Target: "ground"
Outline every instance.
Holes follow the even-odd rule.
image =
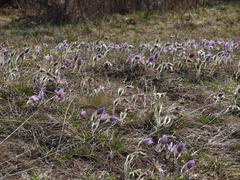
[[[178,10],[166,12],[153,12],[148,15],[140,11],[126,16],[115,15],[94,21],[65,24],[56,26],[50,23],[39,24],[34,18],[22,19],[16,11],[10,15],[6,13],[0,16],[0,66],[1,70],[0,91],[0,179],[140,179],[240,179],[240,173],[240,96],[237,92],[240,78],[240,53],[238,44],[240,39],[240,4],[234,3],[188,10],[184,13]],[[187,164],[190,159],[196,161],[196,167],[188,168]],[[164,144],[162,140],[163,135],[167,135],[168,143]],[[178,147],[181,143],[186,146],[181,152]],[[176,145],[171,151],[170,142]]]

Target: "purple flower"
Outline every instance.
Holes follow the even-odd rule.
[[[104,114],[104,113],[100,115],[100,123],[104,123],[105,122],[109,119],[109,115],[108,114]]]
[[[150,62],[152,62],[156,60],[154,55],[153,55],[149,57],[148,60]]]
[[[86,111],[82,109],[80,112],[80,117],[83,118],[86,116]]]
[[[185,148],[185,144],[181,143],[180,142],[177,146],[177,151],[178,153],[182,153],[183,152]]]
[[[165,145],[166,144],[168,143],[168,139],[167,135],[163,135],[160,139],[160,142]]]
[[[45,86],[41,86],[40,91],[39,89],[39,94],[38,95],[34,95],[30,97],[27,103],[27,104],[31,103],[30,104],[34,103],[38,103],[45,98],[44,97],[44,96],[46,88]]]
[[[105,112],[105,108],[103,107],[101,107],[97,109],[97,115],[101,115]]]
[[[75,57],[75,61],[77,65],[81,65],[82,63],[82,59],[79,54]]]
[[[196,163],[195,160],[190,160],[186,163],[186,167],[190,170],[196,167]]]
[[[226,63],[230,58],[230,53],[228,52],[224,52],[222,55],[222,60]]]
[[[110,122],[114,124],[118,123],[120,121],[119,118],[113,115],[113,116],[110,117]]]
[[[38,96],[40,99],[40,100],[44,99],[45,91],[46,91],[46,87],[45,86],[41,86],[40,89]]]
[[[153,62],[157,60],[158,58],[158,54],[154,54],[156,55],[152,55],[148,58],[148,62]]]
[[[147,138],[143,140],[143,143],[146,145],[150,145],[154,143],[152,138]]]
[[[48,54],[49,55],[44,56],[44,60],[47,62],[51,62],[53,60],[53,56]]]
[[[223,43],[223,48],[226,50],[230,49],[230,45],[227,41],[224,45]]]
[[[175,153],[176,149],[177,146],[172,143],[174,142],[171,142],[171,143],[167,145],[167,149],[172,153]]]
[[[65,95],[64,88],[62,88],[58,90],[55,90],[55,93],[58,98],[62,100],[63,99]]]
[[[30,101],[34,103],[37,103],[41,100],[39,96],[35,95],[34,95],[30,97],[29,100]]]

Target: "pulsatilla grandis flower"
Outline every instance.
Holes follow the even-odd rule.
[[[182,153],[183,152],[185,148],[185,144],[181,143],[179,143],[176,148],[176,149],[178,153]]]
[[[156,55],[153,55],[149,57],[148,60],[149,62],[153,62],[157,59]]]
[[[41,101],[41,100],[39,96],[38,95],[35,95],[31,96],[27,102],[27,104],[30,104],[35,103],[33,104],[38,103]]]
[[[39,94],[38,92],[38,95],[35,95],[31,96],[27,102],[27,104],[34,104],[38,103],[45,98],[44,97],[44,96],[46,88],[47,87],[43,86],[40,88]]]
[[[106,113],[102,113],[101,115],[100,113],[100,117],[99,120],[100,118],[100,123],[103,123],[108,121],[109,119],[109,115]]]
[[[172,153],[175,153],[176,149],[176,145],[172,144],[174,143],[172,141],[171,143],[167,145],[167,149]]]
[[[80,117],[83,118],[86,116],[87,112],[86,111],[82,109],[80,112]]]
[[[44,55],[44,60],[47,62],[51,62],[53,60],[53,56],[49,54],[45,56]]]
[[[110,117],[110,122],[113,124],[117,124],[120,120],[118,117],[113,115],[113,116]]]
[[[55,95],[61,100],[65,97],[65,93],[64,88],[60,88],[59,90],[55,90]]]
[[[154,143],[152,138],[147,138],[143,140],[144,145],[150,145]]]
[[[160,142],[165,145],[168,143],[168,139],[167,135],[163,135],[160,139]]]
[[[196,167],[196,161],[194,160],[189,160],[186,164],[187,169],[190,170]]]
[[[97,115],[101,115],[104,114],[105,110],[105,108],[103,107],[101,107],[97,109]]]
[[[78,66],[80,66],[82,63],[82,59],[79,54],[75,57],[75,61]]]
[[[46,88],[45,86],[42,86],[41,85],[40,90],[38,95],[41,100],[43,99],[45,94]]]

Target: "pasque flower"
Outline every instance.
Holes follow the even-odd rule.
[[[154,55],[153,55],[149,57],[148,60],[150,62],[152,62],[156,60]]]
[[[105,108],[103,107],[101,107],[97,109],[97,115],[101,115],[104,114],[105,110]]]
[[[80,112],[80,117],[83,118],[85,117],[87,113],[86,112],[86,111],[82,109]]]
[[[186,167],[189,169],[187,170],[190,170],[196,167],[196,161],[194,160],[190,160],[186,163]]]
[[[75,57],[75,61],[77,65],[81,65],[82,63],[82,59],[79,54]]]
[[[41,86],[40,90],[38,94],[39,95],[34,95],[30,97],[27,103],[27,104],[38,103],[45,98],[44,97],[44,96],[46,88],[45,86]]]
[[[57,97],[61,100],[65,97],[65,93],[64,88],[60,88],[59,90],[55,90],[55,93]]]
[[[165,145],[166,144],[168,143],[168,139],[167,135],[163,135],[160,139],[160,142]]]
[[[51,62],[53,60],[53,56],[49,54],[45,56],[44,55],[44,60],[47,62]]]
[[[196,161],[194,160],[190,160],[185,164],[184,165],[181,170],[181,172],[185,172],[183,171],[188,172],[190,170],[194,169],[196,166]]]
[[[168,152],[169,150],[171,153],[175,153],[176,151],[177,145],[175,143],[174,145],[172,141],[171,143],[167,145]]]
[[[152,138],[147,138],[143,140],[144,145],[150,145],[154,143]]]
[[[182,153],[183,152],[185,148],[185,144],[181,143],[179,143],[176,148],[176,149],[178,153]]]
[[[46,91],[46,87],[45,86],[41,86],[40,89],[38,96],[40,99],[40,100],[44,99],[45,91]]]
[[[100,115],[100,123],[103,123],[109,120],[109,115],[107,113],[103,113],[101,114]]]
[[[27,103],[27,104],[32,103],[37,103],[41,101],[39,100],[41,100],[39,96],[35,95],[34,95],[30,97]]]
[[[120,120],[118,117],[113,115],[113,116],[110,117],[110,122],[113,124],[115,124],[119,122]]]

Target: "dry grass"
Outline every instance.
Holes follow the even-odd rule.
[[[12,50],[11,63],[0,66],[0,132],[0,179],[135,179],[181,179],[185,178],[198,179],[239,179],[239,155],[240,149],[239,142],[240,134],[239,109],[230,109],[233,105],[240,106],[239,98],[234,97],[234,92],[240,82],[236,75],[239,70],[239,48],[231,52],[231,57],[226,64],[220,63],[212,58],[210,62],[186,61],[193,49],[186,48],[186,54],[181,54],[181,50],[172,54],[157,49],[160,58],[156,63],[155,68],[148,67],[144,64],[134,64],[126,61],[130,54],[139,54],[147,57],[152,54],[150,49],[156,45],[156,39],[160,38],[161,46],[166,47],[165,43],[186,42],[186,39],[195,39],[199,46],[196,51],[201,49],[207,52],[200,43],[204,39],[223,40],[232,39],[239,43],[239,24],[240,18],[239,5],[232,4],[191,10],[184,14],[180,12],[170,12],[162,14],[156,12],[147,16],[141,12],[124,16],[115,15],[111,17],[86,23],[70,24],[59,26],[54,26],[50,24],[39,25],[29,22],[22,21],[0,29],[0,59],[6,48]],[[163,134],[168,135],[169,141],[176,143],[184,142],[187,148],[181,153],[170,153],[159,140]],[[97,109],[101,106],[105,107],[106,116],[117,115],[116,124],[109,120],[105,121],[96,114]],[[40,86],[46,86],[45,97],[36,103],[31,104],[29,98],[34,95],[38,95]],[[185,173],[184,163],[193,158],[197,163],[197,167]],[[62,100],[56,97],[56,91],[63,87],[66,94]],[[83,63],[80,67],[76,65],[75,57],[78,52],[81,56]],[[211,52],[216,54],[223,49],[222,45],[217,45]],[[98,60],[93,61],[95,55],[99,55],[102,51],[106,54]],[[147,145],[142,141],[147,138],[152,138],[153,144]],[[158,65],[164,67],[161,73],[155,69]],[[158,93],[166,93],[165,97],[158,99]],[[161,174],[157,170],[159,164],[165,173]],[[47,61],[47,54],[53,55],[53,60]],[[104,46],[114,47],[106,53]],[[80,110],[85,110],[87,115],[80,116]],[[224,93],[224,99],[218,99],[220,93]],[[113,67],[107,66],[105,62],[110,62]],[[23,24],[29,27],[19,27]],[[145,44],[145,50],[140,44]],[[69,62],[71,67],[66,68]]]

